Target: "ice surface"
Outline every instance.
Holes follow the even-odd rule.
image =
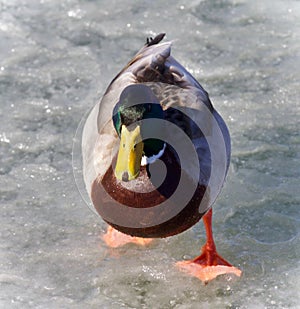
[[[300,208],[299,180],[300,138],[300,72],[300,1],[247,1],[243,0],[167,1],[27,0],[0,0],[0,177],[1,181],[0,308],[299,308]],[[178,260],[195,256],[204,241],[204,231],[201,223],[181,235],[163,240],[157,240],[147,248],[131,246],[113,250],[106,248],[100,237],[106,229],[105,223],[88,209],[76,188],[72,170],[72,145],[77,126],[84,115],[98,101],[111,79],[141,46],[147,37],[163,31],[167,33],[167,39],[174,40],[172,53],[202,84],[208,91],[215,106],[227,122],[232,138],[232,162],[227,182],[214,207],[214,228],[217,245],[221,254],[244,271],[242,278],[219,278],[207,286],[171,267]]]

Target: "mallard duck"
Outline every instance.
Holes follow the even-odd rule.
[[[84,126],[82,142],[83,171],[86,188],[95,208],[100,215],[110,226],[104,240],[113,247],[118,245],[117,238],[127,235],[129,239],[138,241],[143,244],[147,243],[147,239],[167,237],[181,233],[195,224],[202,218],[206,229],[207,241],[200,256],[190,261],[177,262],[177,267],[205,281],[215,278],[218,274],[233,273],[240,276],[241,271],[231,265],[217,253],[212,234],[212,206],[223,185],[230,161],[230,136],[224,121],[213,107],[207,93],[189,72],[171,56],[171,42],[160,43],[166,34],[159,34],[154,39],[150,38],[142,48],[113,80],[108,87],[101,101],[91,111]]]

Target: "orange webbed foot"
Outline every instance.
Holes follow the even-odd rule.
[[[184,261],[177,262],[176,265],[183,271],[199,279],[205,283],[207,283],[215,278],[220,275],[227,274],[233,274],[240,277],[243,272],[237,268],[233,266],[220,256],[217,252],[213,250],[209,250],[204,246],[202,250],[202,254],[198,257],[192,260]]]
[[[125,245],[131,243],[138,245],[145,246],[152,242],[152,239],[148,238],[142,238],[130,236],[120,232],[113,228],[113,227],[109,226],[106,233],[102,236],[103,241],[105,242],[108,247],[115,248],[120,247]]]
[[[241,270],[233,266],[219,265],[206,266],[199,264],[196,263],[192,260],[188,261],[181,261],[176,263],[176,266],[180,268],[180,270],[184,271],[192,276],[196,277],[205,283],[207,283],[212,280],[216,278],[217,276],[227,274],[233,274],[239,277],[241,276],[242,272]]]
[[[233,274],[240,277],[242,273],[242,271],[232,265],[220,256],[217,252],[213,237],[212,228],[212,208],[203,216],[203,220],[206,231],[207,239],[206,244],[202,247],[202,251],[201,255],[192,260],[185,261],[181,261],[176,263],[180,270],[184,271],[206,283],[216,278],[217,276],[225,274]]]

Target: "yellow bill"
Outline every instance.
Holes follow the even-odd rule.
[[[115,171],[115,176],[120,180],[125,181],[129,181],[134,179],[138,177],[140,170],[141,161],[143,153],[143,143],[141,137],[140,127],[138,124],[132,131],[128,130],[126,126],[122,125],[121,133],[121,137],[116,166]]]

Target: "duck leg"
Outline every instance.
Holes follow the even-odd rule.
[[[231,273],[241,277],[242,272],[237,268],[233,266],[219,255],[216,250],[216,248],[213,237],[212,228],[212,208],[203,216],[203,220],[206,232],[207,240],[205,244],[202,248],[202,252],[201,255],[192,260],[184,261],[177,262],[176,265],[182,270],[197,278],[206,283],[211,280],[215,278],[219,275]]]
[[[143,238],[130,236],[120,232],[110,226],[109,225],[107,231],[102,237],[103,241],[107,244],[106,245],[112,248],[115,248],[123,246],[129,243],[132,243],[138,245],[145,246],[152,242],[152,238]]]

